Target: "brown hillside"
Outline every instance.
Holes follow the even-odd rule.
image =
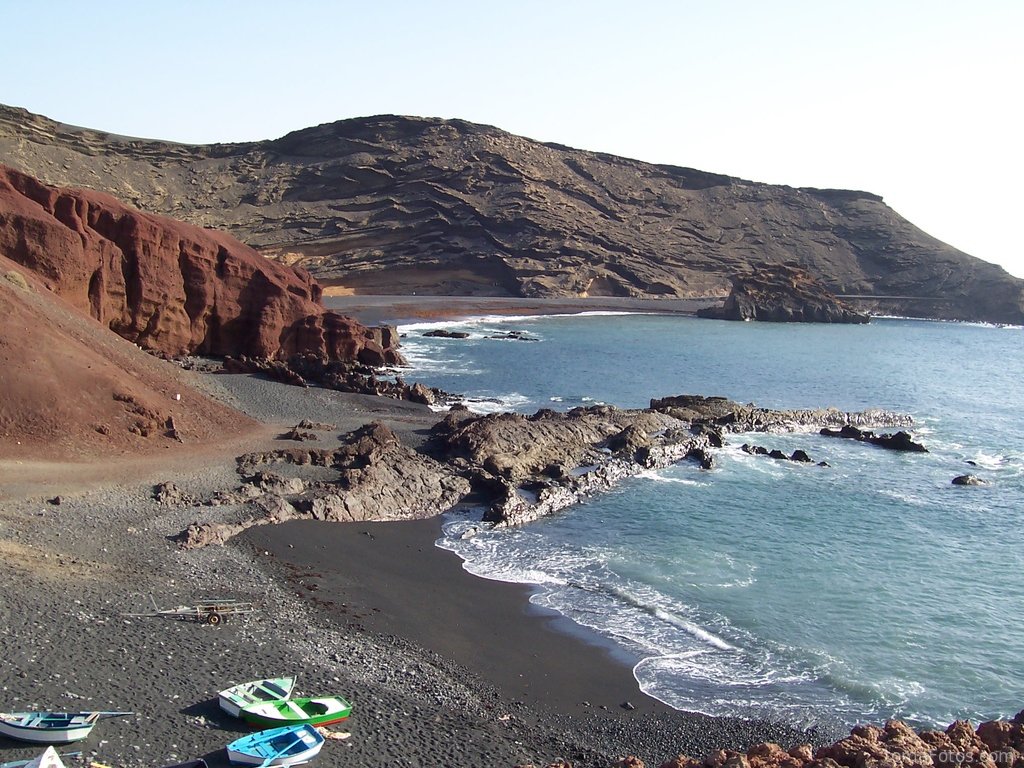
[[[252,431],[258,425],[239,413],[215,402],[191,388],[186,372],[139,349],[80,312],[47,289],[30,271],[0,256],[0,460],[86,461],[101,457],[136,456],[158,452],[167,456],[195,452],[209,443],[230,440]]]

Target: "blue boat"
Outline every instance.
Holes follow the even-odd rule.
[[[325,739],[313,726],[301,724],[266,730],[240,738],[227,746],[229,761],[234,764],[259,766],[263,768],[270,766],[288,766],[307,762],[316,756],[323,746]]]

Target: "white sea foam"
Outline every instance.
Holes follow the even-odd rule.
[[[927,506],[931,503],[925,498],[908,493],[887,489],[881,489],[878,494],[895,499],[914,506]]]
[[[465,397],[460,400],[470,411],[479,414],[502,413],[516,410],[530,403],[531,399],[519,393],[511,393],[493,398],[483,398]]]
[[[653,470],[646,470],[638,473],[637,477],[643,479],[661,483],[675,484],[699,487],[706,486],[708,483],[702,483],[692,479],[668,476],[663,471]]]

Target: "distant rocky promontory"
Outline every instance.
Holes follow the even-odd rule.
[[[268,257],[305,268],[331,292],[540,297],[664,297],[721,299],[758,264],[794,262],[858,312],[1024,324],[1024,281],[927,235],[869,192],[777,186],[681,167],[659,165],[539,142],[466,121],[394,116],[357,118],[300,130],[276,140],[199,146],[131,138],[71,126],[15,108],[0,106],[0,160],[48,183],[100,190],[143,210],[226,231]]]
[[[848,323],[868,323],[869,315],[858,312],[825,289],[808,271],[792,263],[788,264],[757,264],[751,273],[733,277],[733,287],[723,306],[706,308],[696,311],[700,317],[741,321]]]

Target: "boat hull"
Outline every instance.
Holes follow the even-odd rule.
[[[218,699],[220,708],[228,714],[234,717],[241,717],[241,712],[244,707],[256,703],[289,698],[296,681],[295,677],[265,679],[239,684],[219,692]]]
[[[95,718],[83,722],[73,722],[63,727],[50,727],[29,721],[23,717],[18,720],[11,720],[0,717],[0,734],[20,741],[45,744],[64,744],[82,740],[88,736],[95,725]]]
[[[25,768],[65,768],[64,764],[58,754],[52,746],[48,746],[44,752],[38,757],[28,762]]]
[[[241,717],[250,725],[267,728],[306,724],[316,727],[330,725],[347,719],[351,713],[351,705],[341,697],[298,698],[285,702],[263,702],[242,708]]]
[[[270,766],[289,766],[308,762],[319,754],[325,740],[312,726],[303,725],[271,729],[236,740],[226,747],[230,763],[241,765]]]

